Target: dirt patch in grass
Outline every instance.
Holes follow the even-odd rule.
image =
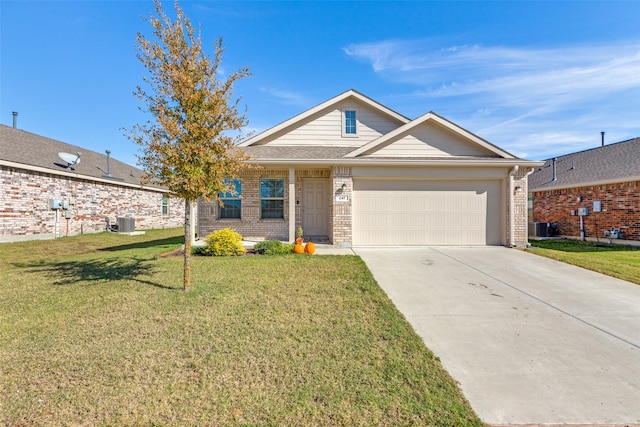
[[[180,247],[173,250],[160,254],[160,256],[164,258],[171,257],[183,256],[185,252],[184,251],[183,247]]]

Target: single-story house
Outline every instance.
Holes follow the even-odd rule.
[[[0,242],[52,238],[61,236],[103,231],[107,229],[107,220],[111,225],[122,224],[126,230],[178,226],[184,223],[184,201],[169,197],[165,189],[141,184],[142,170],[119,161],[110,156],[4,125],[0,125]]]
[[[640,138],[635,138],[546,160],[543,166],[536,169],[529,179],[529,189],[532,207],[531,218],[533,222],[557,224],[560,235],[589,238],[602,238],[609,237],[640,241]]]
[[[527,244],[527,175],[542,163],[520,159],[432,112],[412,120],[354,90],[349,90],[239,144],[257,167],[250,170],[236,182],[237,194],[223,194],[224,204],[200,202],[198,206],[198,230],[201,237],[221,228],[234,228],[247,239],[276,239],[293,242],[298,227],[303,227],[305,239],[328,242],[336,246],[473,245],[493,245],[522,246]]]

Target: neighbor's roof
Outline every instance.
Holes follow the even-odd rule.
[[[529,191],[541,191],[555,189],[580,187],[590,185],[635,181],[640,180],[640,138],[632,139],[562,156],[556,158],[556,180],[553,182],[553,174],[552,159],[547,159],[542,167],[536,168],[533,174],[529,176]]]
[[[107,156],[81,147],[56,140],[4,125],[0,125],[0,164],[8,166],[72,177],[107,182],[117,185],[140,186],[141,182],[142,170],[110,157],[110,169],[111,177],[107,177]],[[62,152],[75,155],[80,152],[80,162],[67,168],[67,163],[60,158],[58,154]]]

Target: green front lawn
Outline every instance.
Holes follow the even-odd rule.
[[[179,426],[188,425],[315,426],[326,425],[363,426],[385,425],[482,426],[450,376],[380,289],[359,257],[290,255],[221,258],[201,257],[193,258],[193,292],[181,292],[182,258],[158,256],[181,245],[180,230],[156,230],[139,237],[104,234],[0,245],[0,269],[3,277],[0,308],[0,425],[112,425]]]
[[[527,249],[529,252],[557,260],[635,283],[640,285],[640,247],[614,245],[568,239],[558,240],[530,240],[531,248]]]

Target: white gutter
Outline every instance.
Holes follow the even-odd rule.
[[[267,166],[280,166],[284,167],[295,166],[322,166],[326,167],[335,166],[432,166],[438,167],[461,166],[486,167],[493,167],[500,166],[504,167],[513,166],[534,167],[543,166],[545,162],[510,159],[476,159],[472,160],[446,159],[428,159],[424,160],[400,159],[347,159],[339,158],[337,159],[315,159],[311,160],[305,159],[251,159],[247,161],[248,163]]]

